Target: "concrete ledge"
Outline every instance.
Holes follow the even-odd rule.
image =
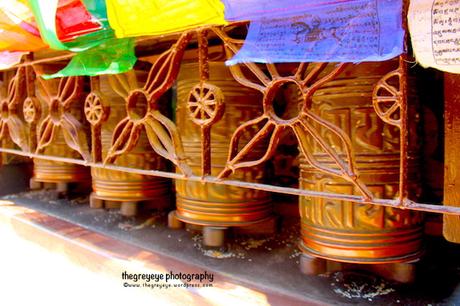
[[[11,236],[15,239],[21,239],[34,242],[49,251],[66,257],[76,264],[94,273],[106,275],[119,280],[119,290],[142,290],[154,299],[158,299],[180,305],[278,305],[319,305],[320,303],[307,299],[301,300],[295,297],[287,296],[236,280],[227,275],[207,269],[206,273],[212,273],[214,277],[212,287],[155,289],[147,288],[124,288],[124,281],[121,276],[123,272],[149,274],[168,274],[171,270],[175,273],[204,273],[204,269],[189,263],[180,261],[171,257],[155,253],[116,239],[100,234],[63,220],[30,209],[15,205],[11,200],[0,200],[0,227],[2,234]]]

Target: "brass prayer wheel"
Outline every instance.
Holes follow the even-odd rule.
[[[336,261],[360,263],[390,263],[411,261],[419,257],[422,249],[422,218],[419,212],[394,208],[327,199],[300,197],[301,231],[302,240],[300,246],[304,254]],[[382,121],[373,108],[372,95],[376,83],[387,73],[394,69],[394,61],[381,63],[366,63],[350,66],[339,77],[320,88],[313,97],[311,110],[343,130],[351,140],[356,166],[361,180],[376,197],[389,199],[396,198],[399,190],[400,154],[400,137],[398,128]],[[314,168],[301,156],[300,166],[301,170],[300,183],[301,188],[310,190],[361,195],[350,182],[341,178],[327,175]],[[410,146],[409,171],[409,188],[413,194],[417,192],[418,180],[415,174],[418,161],[414,146]],[[330,157],[324,153],[318,144],[311,140],[312,154],[317,161],[332,168],[333,163]],[[334,148],[340,152],[342,144],[336,135],[329,134],[326,130],[318,127],[322,137]],[[409,130],[414,131],[417,121],[412,117]]]
[[[259,190],[247,189],[231,186],[180,180],[176,180],[176,187],[176,215],[178,219],[184,222],[198,225],[226,227],[235,226],[248,226],[272,218],[272,207],[269,193]],[[253,90],[242,86],[235,81],[227,67],[220,61],[209,62],[209,72],[210,78],[205,87],[205,95],[209,91],[212,98],[216,100],[222,99],[226,109],[221,119],[212,125],[210,134],[211,158],[211,175],[218,175],[225,167],[231,137],[236,128],[245,122],[257,116],[261,111],[260,94]],[[184,63],[181,67],[177,82],[177,100],[176,115],[177,125],[181,134],[185,152],[189,158],[188,162],[194,173],[201,174],[202,155],[200,126],[194,123],[191,117],[197,112],[196,108],[189,109],[191,97],[195,94],[199,95],[199,71],[197,63]],[[264,175],[263,167],[256,167],[249,169],[238,170],[232,175],[236,179],[255,182],[260,182]]]
[[[91,168],[93,192],[90,198],[90,207],[102,207],[105,200],[105,208],[113,208],[121,206],[121,213],[125,215],[136,215],[138,202],[143,202],[145,208],[165,208],[170,204],[171,196],[171,187],[170,180],[164,178],[98,168]],[[123,92],[122,87],[135,89],[137,82],[141,82],[146,73],[132,71],[127,74],[123,74],[115,76],[100,76],[98,88],[94,96],[87,98],[85,109],[88,119],[88,114],[92,114],[90,120],[95,119],[94,116],[98,114],[97,109],[101,108],[103,112],[106,112],[107,118],[101,125],[100,136],[102,151],[102,158],[104,158],[112,144],[113,132],[116,126],[126,115],[126,96],[129,92]],[[115,165],[148,170],[167,170],[165,160],[153,151],[145,134],[141,133],[137,144],[132,150],[119,156],[115,162]],[[136,108],[138,112],[146,111],[147,104],[137,103]]]
[[[39,147],[43,147],[40,151],[41,154],[52,156],[57,156],[78,159],[82,159],[81,154],[71,148],[65,140],[62,121],[62,118],[67,115],[71,116],[80,122],[84,123],[84,118],[82,110],[84,101],[83,88],[83,78],[79,77],[71,79],[67,78],[36,82],[37,102],[39,105],[41,116],[37,125],[38,129],[37,138]],[[80,165],[53,161],[42,159],[34,159],[33,176],[30,183],[31,190],[41,188],[42,183],[52,183],[56,184],[57,190],[61,192],[66,192],[68,187],[68,183],[77,183],[89,186],[91,178],[89,168]],[[67,102],[69,102],[68,106],[62,106]],[[87,128],[84,124],[81,129]],[[81,130],[80,133],[86,133]]]

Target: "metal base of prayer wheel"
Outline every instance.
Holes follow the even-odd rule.
[[[421,213],[414,211],[335,200],[301,197],[300,204],[302,240],[299,247],[304,254],[334,261],[367,264],[375,264],[409,262],[419,258],[422,252],[422,241],[423,229],[421,225],[422,218]],[[385,63],[368,63],[356,65],[349,68],[339,77],[318,90],[313,98],[311,111],[342,129],[350,138],[355,157],[354,161],[361,180],[374,195],[383,198],[396,198],[399,188],[400,159],[399,144],[399,129],[383,122],[375,111],[372,104],[372,95],[374,87],[381,78],[392,69],[393,61]],[[361,195],[356,187],[340,177],[333,177],[323,173],[309,164],[305,158],[301,157],[301,172],[300,187],[311,190]],[[409,194],[419,194],[418,186],[416,149],[412,145],[409,149]],[[333,167],[332,159],[324,153],[318,144],[311,140],[313,157],[322,164]],[[331,145],[339,150],[342,144],[335,135],[330,135],[318,128]],[[417,115],[411,120],[409,132],[414,133]],[[306,268],[311,264],[303,264],[305,270],[315,270],[315,268]],[[322,262],[313,258],[310,262]],[[416,139],[411,138],[411,142],[417,143]]]
[[[74,164],[50,161],[39,159],[34,159],[33,164],[33,176],[30,181],[30,189],[35,190],[45,188],[55,188],[59,193],[66,194],[69,190],[69,184],[74,183],[83,189],[87,190],[90,186],[91,179],[90,172],[90,168]],[[55,151],[68,157],[74,157],[77,155],[60,141],[58,136],[58,141],[47,148],[45,153],[52,155]]]
[[[388,280],[400,283],[412,283],[415,281],[417,261],[392,263],[373,265],[352,264],[339,262],[302,254],[300,257],[300,271],[306,275],[318,275],[326,273],[331,273],[339,271],[355,271],[357,270],[366,271],[379,276],[387,280]]]
[[[231,135],[240,124],[258,115],[261,111],[260,104],[253,102],[262,99],[259,93],[251,89],[243,87],[236,82],[222,61],[209,62],[209,70],[210,78],[204,87],[200,89],[199,71],[197,63],[182,64],[177,83],[177,107],[176,111],[177,125],[181,133],[186,155],[190,157],[189,165],[195,173],[200,173],[203,154],[201,146],[201,132],[200,127],[192,117],[198,113],[195,109],[190,108],[190,99],[200,95],[200,90],[204,90],[216,100],[220,100],[225,107],[225,112],[220,120],[210,127],[211,155],[212,165],[211,174],[216,175],[224,169],[227,157]],[[268,224],[274,224],[270,196],[267,192],[222,185],[181,180],[176,180],[176,211],[170,215],[170,227],[179,227],[178,221],[203,226],[204,240],[205,245],[216,246],[224,243],[225,229],[229,227],[246,227],[263,223]],[[239,170],[234,174],[234,178],[249,181],[260,181],[264,174],[262,167]],[[275,225],[270,232],[275,231]]]
[[[72,164],[40,160],[34,160],[34,166],[33,170],[34,174],[31,180],[31,184],[44,183],[67,183],[90,182],[90,177],[89,168],[82,166]],[[34,189],[31,185],[31,189]]]
[[[31,190],[50,189],[55,189],[58,193],[62,195],[66,195],[69,191],[71,183],[63,182],[50,183],[48,182],[40,182],[35,180],[35,178],[31,178],[29,183],[29,187]]]
[[[312,256],[344,262],[369,264],[392,263],[411,261],[419,258],[422,254],[421,247],[422,229],[415,229],[393,233],[389,231],[380,234],[372,233],[349,233],[338,231],[329,231],[318,227],[314,228],[304,223],[302,226],[302,240],[300,247],[303,252]]]
[[[278,230],[279,220],[276,216],[271,216],[263,220],[241,226],[236,226],[233,224],[230,226],[219,226],[209,223],[205,225],[201,225],[191,220],[187,222],[177,216],[177,211],[171,211],[168,215],[168,227],[172,229],[181,229],[187,226],[187,229],[193,228],[193,230],[199,229],[203,235],[203,245],[209,247],[220,247],[224,245],[229,230],[240,235],[247,235],[264,236],[273,234]]]
[[[139,175],[104,169],[92,169],[93,185],[93,191],[90,197],[90,207],[95,208],[120,209],[121,214],[127,216],[133,216],[137,214],[139,205],[146,210],[150,209],[165,210],[171,205],[171,188],[170,183],[167,179],[159,178]]]
[[[171,202],[171,198],[169,194],[154,199],[146,200],[131,201],[123,200],[105,200],[93,192],[90,196],[90,207],[93,208],[98,209],[102,208],[107,209],[120,209],[120,214],[129,217],[137,215],[139,210],[139,206],[145,210],[165,210],[169,207]]]

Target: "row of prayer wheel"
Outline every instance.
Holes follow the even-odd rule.
[[[331,261],[375,264],[413,261],[419,257],[422,249],[422,218],[420,213],[409,210],[319,198],[300,197],[301,235],[300,249],[307,257],[327,259]],[[364,63],[350,66],[334,80],[321,87],[314,95],[311,111],[341,128],[351,139],[360,178],[377,197],[392,198],[397,196],[399,180],[399,131],[381,120],[372,107],[372,94],[375,84],[386,74],[395,69],[395,63],[390,61],[381,63]],[[205,244],[217,246],[223,243],[223,232],[230,227],[246,227],[273,221],[274,217],[271,196],[265,191],[177,179],[175,183],[176,209],[169,216],[170,227],[178,227],[183,223],[203,226]],[[91,207],[120,207],[124,215],[133,215],[140,206],[166,209],[171,201],[172,185],[167,179],[103,169],[91,169],[91,173],[81,166],[34,159],[34,187],[40,183],[66,183],[92,180]],[[262,113],[262,94],[236,82],[222,60],[209,63],[210,83],[220,88],[225,104],[224,116],[211,128],[211,147],[212,175],[218,175],[225,166],[232,134],[242,124]],[[177,95],[175,111],[175,119],[187,158],[187,162],[195,173],[200,173],[201,161],[201,128],[194,124],[187,112],[187,100],[193,87],[199,83],[198,64],[184,62],[181,67],[177,82]],[[350,183],[340,178],[329,176],[314,168],[300,155],[300,188],[311,190],[350,194],[360,194]],[[110,115],[102,127],[101,134],[103,159],[110,147],[112,134],[115,126],[126,114],[125,101],[110,84],[107,75],[100,78],[100,91],[110,109]],[[117,165],[145,169],[168,170],[168,163],[153,152],[146,136],[142,134],[136,147],[116,161]],[[254,168],[237,170],[232,178],[253,182],[262,182],[270,179],[262,166]],[[76,153],[66,146],[62,138],[56,138],[45,154],[77,158]],[[333,161],[311,140],[311,151],[316,160],[331,166]],[[409,169],[417,169],[417,148],[411,148]],[[414,172],[409,176],[412,193],[417,194],[418,179]],[[340,148],[340,142],[326,131],[320,133],[335,147]],[[136,72],[137,82],[142,84],[146,77],[143,72]],[[82,111],[77,107],[73,110],[77,118],[82,118]],[[262,147],[254,150],[256,156],[264,152]]]

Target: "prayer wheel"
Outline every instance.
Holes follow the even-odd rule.
[[[40,189],[47,183],[55,184],[57,191],[64,193],[68,192],[68,183],[77,183],[82,186],[89,185],[91,178],[89,168],[80,165],[53,161],[42,159],[33,159],[33,176],[30,182],[30,189]],[[62,99],[58,98],[61,89],[58,84],[62,81],[60,78],[47,81],[43,81],[41,86],[36,85],[37,98],[42,114],[37,126],[40,127],[44,121],[48,118],[53,122],[58,121],[63,114]],[[42,154],[50,156],[55,156],[78,159],[83,159],[79,153],[68,146],[64,138],[62,127],[54,125],[54,138],[51,143],[42,150]],[[80,122],[85,122],[82,110],[83,106],[84,96],[82,90],[83,78],[78,78],[75,84],[79,82],[81,88],[77,93],[70,107],[66,111]],[[40,142],[41,135],[38,135],[38,141]],[[42,138],[47,136],[42,135]]]
[[[175,216],[182,222],[204,226],[204,242],[208,245],[218,245],[222,243],[223,228],[232,227],[243,227],[262,223],[272,219],[272,207],[269,193],[259,190],[247,189],[231,186],[180,180],[176,180],[176,207]],[[242,86],[235,81],[227,67],[220,61],[209,62],[209,87],[214,99],[222,99],[226,109],[221,119],[211,127],[210,137],[211,147],[211,175],[217,176],[225,167],[231,137],[236,128],[245,122],[257,116],[261,111],[260,94],[253,90]],[[198,63],[185,63],[181,67],[177,82],[177,96],[176,119],[183,143],[185,152],[194,173],[200,174],[202,158],[201,139],[200,127],[193,122],[190,116],[196,109],[188,109],[190,97],[198,88],[199,80]],[[246,181],[259,182],[264,178],[264,167],[254,167],[254,168],[238,170],[233,174],[233,178]],[[263,154],[262,150],[253,154]]]
[[[301,231],[300,250],[310,258],[322,258],[340,262],[371,264],[407,262],[415,260],[420,256],[422,247],[422,218],[419,212],[388,207],[354,203],[349,201],[304,197],[300,197]],[[376,197],[389,199],[396,198],[399,190],[400,156],[400,139],[399,128],[383,122],[373,108],[372,95],[375,85],[382,77],[395,68],[394,61],[379,63],[366,63],[350,66],[339,77],[320,88],[313,97],[311,111],[342,129],[350,137],[355,159],[355,164],[361,180]],[[314,168],[301,155],[300,166],[301,170],[300,187],[304,189],[345,194],[361,195],[358,190],[349,182],[341,178],[327,175]],[[419,190],[417,171],[418,162],[416,145],[409,145],[409,191],[415,196]],[[312,155],[319,162],[329,167],[333,167],[333,160],[310,138]],[[337,136],[317,126],[322,137],[344,157],[342,149],[343,144]],[[417,115],[410,119],[409,134],[415,134]],[[416,143],[416,139],[411,139],[411,143]]]
[[[110,208],[121,208],[121,214],[128,216],[135,215],[138,209],[138,204],[142,204],[144,208],[158,209],[167,207],[170,203],[171,197],[171,185],[168,179],[158,177],[98,168],[91,168],[93,192],[90,198],[90,204],[94,209],[103,207]],[[105,111],[109,114],[106,121],[101,124],[101,136],[102,158],[105,157],[112,144],[113,132],[116,126],[126,115],[126,97],[120,95],[120,91],[117,87],[121,83],[111,82],[110,78],[114,78],[116,76],[99,76],[99,88],[97,92]],[[141,133],[137,145],[130,151],[119,156],[115,162],[115,165],[147,170],[167,170],[165,160],[153,151],[145,134]],[[135,73],[130,71],[136,80],[141,82],[146,73]],[[138,103],[136,107],[139,112],[146,112],[147,104]],[[93,103],[92,107],[98,107],[96,100],[86,100]],[[118,75],[122,83],[126,75]]]

